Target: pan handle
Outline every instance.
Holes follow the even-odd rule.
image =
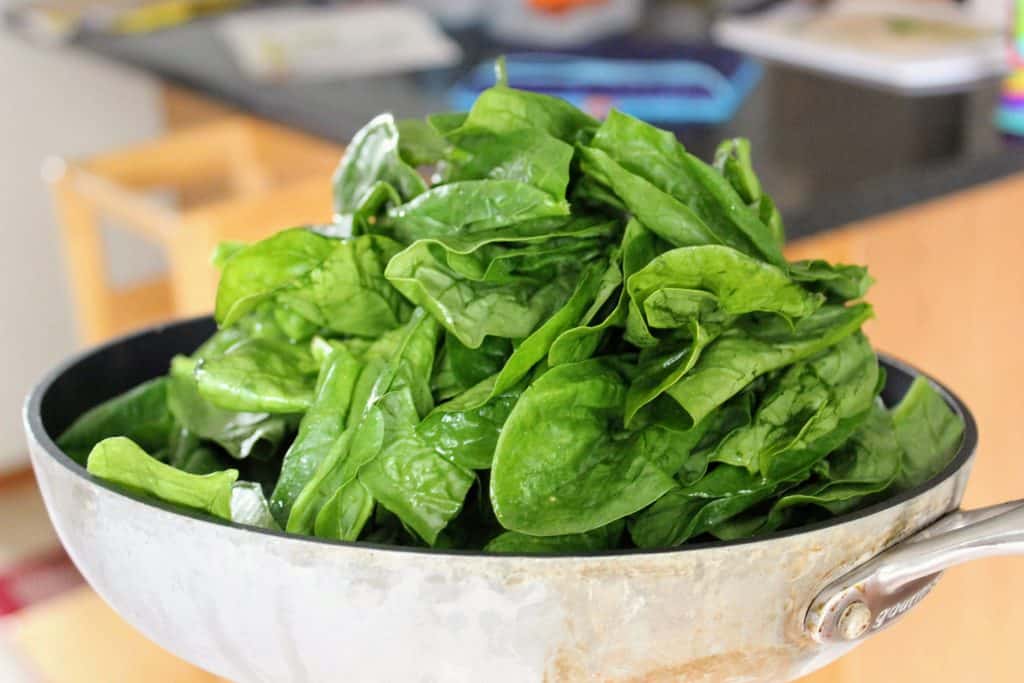
[[[1024,555],[1024,499],[970,511],[954,511],[908,539],[891,547],[828,585],[812,602],[805,617],[804,626],[811,638],[822,644],[837,643],[852,644],[890,625],[924,598],[945,569],[972,560],[993,556]]]

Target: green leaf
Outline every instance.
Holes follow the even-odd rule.
[[[624,528],[623,522],[618,521],[585,533],[554,536],[532,536],[511,531],[507,531],[492,539],[484,548],[484,552],[503,554],[542,554],[549,555],[591,553],[615,549],[619,546]]]
[[[57,445],[75,461],[84,464],[89,452],[95,444],[109,437],[124,436],[138,443],[147,450],[157,451],[166,445],[175,429],[174,420],[167,406],[168,378],[157,378],[144,383],[87,411],[76,419],[57,439]]]
[[[588,147],[583,150],[583,170],[614,190],[629,208],[645,225],[675,246],[695,246],[703,244],[724,244],[779,266],[785,265],[775,231],[760,220],[759,214],[747,206],[725,178],[685,150],[673,135],[622,113],[613,110],[597,131]]]
[[[898,489],[908,489],[925,482],[938,474],[951,460],[960,444],[964,429],[963,420],[949,406],[928,380],[923,377],[916,377],[909,390],[892,412],[892,417],[897,438],[904,451],[901,470],[897,483]]]
[[[413,167],[433,164],[445,158],[450,150],[450,145],[438,129],[423,119],[406,119],[398,121],[396,125],[399,137],[399,155],[403,161]]]
[[[522,388],[518,386],[494,396],[494,378],[482,382],[450,401],[434,409],[416,428],[420,439],[431,446],[438,455],[465,469],[487,469],[491,467],[498,438],[509,414],[522,392]]]
[[[333,497],[339,496],[339,492],[353,481],[358,471],[358,464],[347,463],[354,432],[348,429],[333,443],[310,478],[299,492],[290,509],[285,528],[289,533],[310,535],[313,531],[318,519],[324,508]],[[336,523],[333,529],[340,535],[328,536],[340,540],[355,541],[363,527],[345,529],[346,534],[341,534],[341,523]],[[342,514],[338,509],[340,503],[334,502],[334,512],[336,517]],[[358,507],[363,507],[363,501],[358,501]]]
[[[721,142],[717,148],[714,157],[714,166],[730,183],[746,204],[750,204],[758,201],[762,195],[761,185],[752,165],[749,140],[742,138],[731,138]]]
[[[462,126],[484,128],[497,133],[508,133],[529,129],[539,129],[558,139],[572,143],[581,131],[595,128],[598,124],[595,120],[563,99],[543,94],[518,90],[499,85],[486,90],[479,95]]]
[[[708,245],[675,249],[660,254],[627,280],[627,290],[633,305],[628,311],[627,328],[650,334],[650,328],[683,328],[685,337],[671,337],[643,361],[638,375],[631,385],[626,405],[625,419],[628,424],[640,408],[673,386],[694,367],[705,347],[714,341],[736,316],[757,312],[775,313],[789,320],[806,318],[820,307],[823,297],[807,292],[789,279],[785,271],[724,246]]]
[[[436,365],[432,385],[435,395],[442,399],[450,398],[466,391],[491,376],[499,372],[512,352],[512,345],[509,339],[498,337],[486,337],[478,348],[472,349],[465,345],[453,334],[446,332],[444,347]]]
[[[713,456],[715,460],[742,467],[776,480],[788,478],[804,470],[831,450],[835,441],[843,442],[855,425],[870,409],[875,398],[879,375],[877,360],[865,337],[858,333],[844,339],[814,359],[790,366],[762,398],[753,422],[747,427],[734,431],[721,443]]]
[[[382,448],[359,470],[359,480],[380,504],[390,510],[429,544],[433,544],[439,534],[458,513],[474,479],[471,473],[437,454],[432,446],[421,438],[415,428],[419,419],[408,392],[400,391],[387,394],[374,406],[373,411],[379,411],[384,427],[384,436]]]
[[[531,185],[515,180],[467,180],[434,187],[406,203],[388,209],[384,229],[400,242],[409,243],[426,238],[441,239],[454,236],[462,239],[499,228],[539,218],[565,216],[569,215],[569,207],[567,202]]]
[[[643,225],[673,246],[691,246],[720,243],[719,239],[696,213],[687,206],[640,175],[629,172],[604,151],[593,148],[582,148],[582,168],[585,173],[610,189]]]
[[[232,487],[238,476],[238,471],[232,469],[201,476],[184,472],[154,459],[130,439],[122,437],[111,437],[96,444],[88,456],[87,469],[90,474],[118,485],[138,494],[205,513],[228,520],[232,519],[231,508]]]
[[[538,188],[557,200],[564,200],[569,182],[570,163],[574,153],[572,146],[538,129],[527,129],[511,132],[497,133],[487,129],[464,126],[448,137],[457,149],[452,155],[447,170],[446,181],[451,182],[488,179],[520,182]]]
[[[564,273],[545,278],[529,277],[493,282],[471,278],[449,265],[447,251],[440,245],[421,240],[394,257],[388,265],[386,274],[390,282],[411,301],[423,307],[463,344],[470,348],[478,348],[487,335],[515,339],[525,338],[544,320],[567,301],[574,288],[575,273],[581,264],[572,261]],[[514,272],[515,265],[505,268]]]
[[[872,314],[872,308],[865,303],[848,307],[824,306],[792,326],[777,315],[755,321],[742,321],[725,332],[706,348],[693,368],[666,392],[677,401],[696,423],[759,376],[811,356],[853,334]]]
[[[761,502],[769,499],[788,484],[763,479],[742,468],[721,464],[713,468],[705,477],[688,487],[674,488],[629,521],[628,528],[633,542],[640,548],[658,548],[673,547],[720,525]]]
[[[652,327],[669,328],[686,327],[696,316],[698,323],[705,307],[714,303],[711,313],[719,311],[732,315],[760,312],[776,313],[792,320],[808,316],[820,307],[824,297],[806,291],[790,279],[784,270],[747,256],[732,248],[718,245],[707,245],[674,249],[659,255],[638,272],[630,276],[627,285],[629,296],[640,305]],[[698,300],[695,307],[690,293],[695,290],[712,294],[713,300]]]
[[[229,410],[277,413],[294,413],[307,411],[312,403],[315,378],[319,368],[307,347],[264,339],[246,339],[231,347],[221,355],[199,359],[194,370],[201,396],[215,405]]]
[[[491,498],[498,519],[506,529],[537,536],[583,533],[620,519],[652,503],[676,485],[671,474],[678,470],[697,440],[696,430],[692,438],[656,424],[631,432],[622,431],[620,424],[626,388],[622,377],[603,360],[593,359],[552,368],[531,384],[514,407],[499,437],[492,469]]]
[[[167,392],[167,404],[178,423],[199,438],[215,442],[235,459],[245,459],[250,457],[267,458],[276,452],[288,434],[291,420],[290,416],[275,415],[265,412],[242,412],[224,409],[211,403],[200,394],[198,384],[194,376],[195,360],[177,355],[172,361]],[[172,463],[190,472],[200,465],[201,460],[185,467],[185,460],[204,457],[185,452],[177,463],[172,459]]]
[[[359,223],[377,210],[384,197],[406,202],[426,190],[426,184],[416,170],[403,161],[400,153],[399,130],[390,114],[380,114],[357,132],[348,146],[333,179],[333,191],[336,222],[344,226],[351,226],[351,233],[358,233],[361,227]]]
[[[468,112],[438,112],[427,116],[427,124],[438,133],[443,136],[455,130],[464,124],[468,116]]]
[[[741,198],[726,179],[709,166],[690,153],[685,153],[684,160],[687,171],[697,182],[701,189],[697,197],[697,211],[719,236],[734,230],[743,235],[754,247],[757,253],[769,262],[778,266],[786,265],[781,253],[781,245],[776,231],[761,221],[757,212],[744,205]]]
[[[330,255],[301,281],[277,293],[277,305],[288,307],[316,325],[338,334],[374,337],[399,326],[408,318],[411,308],[398,291],[390,285],[384,275],[387,262],[403,248],[391,239],[377,235],[365,235],[337,243]]]
[[[316,517],[314,531],[317,537],[348,541],[357,540],[368,522],[375,508],[374,498],[362,483],[357,479],[352,479],[340,487],[327,500],[320,509]]]
[[[213,266],[219,270],[222,270],[228,261],[235,255],[247,247],[246,242],[231,240],[219,242],[210,257],[210,261]]]
[[[862,298],[874,281],[863,266],[837,264],[833,265],[821,260],[805,260],[789,264],[789,274],[794,280],[815,291],[819,291],[839,301],[847,301]]]
[[[574,291],[564,305],[554,313],[517,346],[497,376],[493,391],[495,395],[506,392],[514,386],[539,362],[547,356],[552,344],[563,333],[585,320],[586,310],[602,292],[604,282],[601,264],[593,264],[582,273]]]
[[[240,524],[274,530],[280,530],[273,517],[261,486],[255,482],[234,482],[231,494],[230,507],[231,521]]]
[[[217,292],[215,316],[221,327],[228,327],[236,323],[260,303],[283,288],[292,284],[320,265],[334,251],[335,241],[303,228],[292,228],[278,233],[239,251],[225,264]]]
[[[342,347],[331,352],[320,371],[312,403],[300,422],[298,433],[284,457],[270,504],[275,519],[283,526],[287,524],[292,506],[304,486],[309,482],[317,468],[344,431],[357,380],[364,365]]]
[[[449,462],[435,463],[424,458],[422,449],[417,450],[420,490],[404,491],[417,480],[405,467],[413,462],[395,464],[391,460],[402,455],[403,450],[381,452],[413,430],[420,418],[433,408],[429,384],[440,329],[436,322],[421,310],[417,310],[395,340],[386,340],[367,351],[368,362],[355,386],[347,427],[297,497],[288,519],[287,530],[294,533],[340,534],[341,540],[355,540],[368,518],[372,500],[379,500],[390,509],[401,506],[394,499],[397,491],[423,496],[403,509],[403,520],[431,541],[441,529],[432,527],[440,513],[433,506],[441,494],[430,488],[444,481]],[[371,463],[383,454],[385,461],[371,468]],[[390,362],[380,361],[382,353]],[[366,493],[373,497],[368,503]]]
[[[870,500],[893,485],[901,470],[903,451],[896,437],[891,417],[885,410],[876,404],[865,421],[842,448],[829,456],[817,478],[785,495],[775,502],[759,533],[765,533],[791,524],[803,507],[812,506],[822,508],[832,514],[841,514]]]

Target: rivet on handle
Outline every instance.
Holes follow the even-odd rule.
[[[840,616],[838,622],[838,631],[841,637],[847,640],[855,640],[861,637],[868,629],[871,623],[872,615],[871,609],[863,602],[857,601],[848,605]]]

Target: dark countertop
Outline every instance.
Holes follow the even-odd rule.
[[[738,134],[752,139],[755,167],[783,213],[790,237],[814,233],[1018,172],[1024,171],[1024,144],[1003,138],[991,123],[1000,85],[994,82],[981,83],[965,93],[909,97],[769,63],[762,79],[728,124],[685,128],[678,131],[686,146],[708,159],[719,139]],[[456,36],[466,49],[468,59],[462,69],[324,83],[255,84],[246,80],[217,34],[214,18],[155,33],[120,37],[97,35],[80,37],[71,47],[132,66],[252,113],[338,142],[346,142],[362,124],[380,111],[390,111],[399,117],[418,116],[449,108],[444,92],[460,74],[497,48],[474,48],[472,37]]]

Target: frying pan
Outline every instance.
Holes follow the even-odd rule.
[[[978,439],[974,419],[956,395],[936,383],[948,404],[962,416],[966,426],[961,447],[944,471],[923,485],[871,507],[826,522],[751,540],[688,546],[671,550],[566,556],[513,556],[328,542],[222,523],[129,495],[94,478],[59,450],[53,440],[81,412],[143,381],[165,373],[172,355],[191,352],[215,330],[208,317],[145,331],[80,355],[52,371],[28,396],[24,417],[33,465],[51,520],[71,557],[93,588],[128,621],[165,649],[213,673],[239,682],[404,681],[785,681],[804,675],[840,656],[873,633],[892,624],[924,598],[945,568],[977,557],[1024,553],[1024,500],[970,512],[958,511]],[[901,397],[919,371],[882,356],[888,379],[882,396],[890,405]]]

